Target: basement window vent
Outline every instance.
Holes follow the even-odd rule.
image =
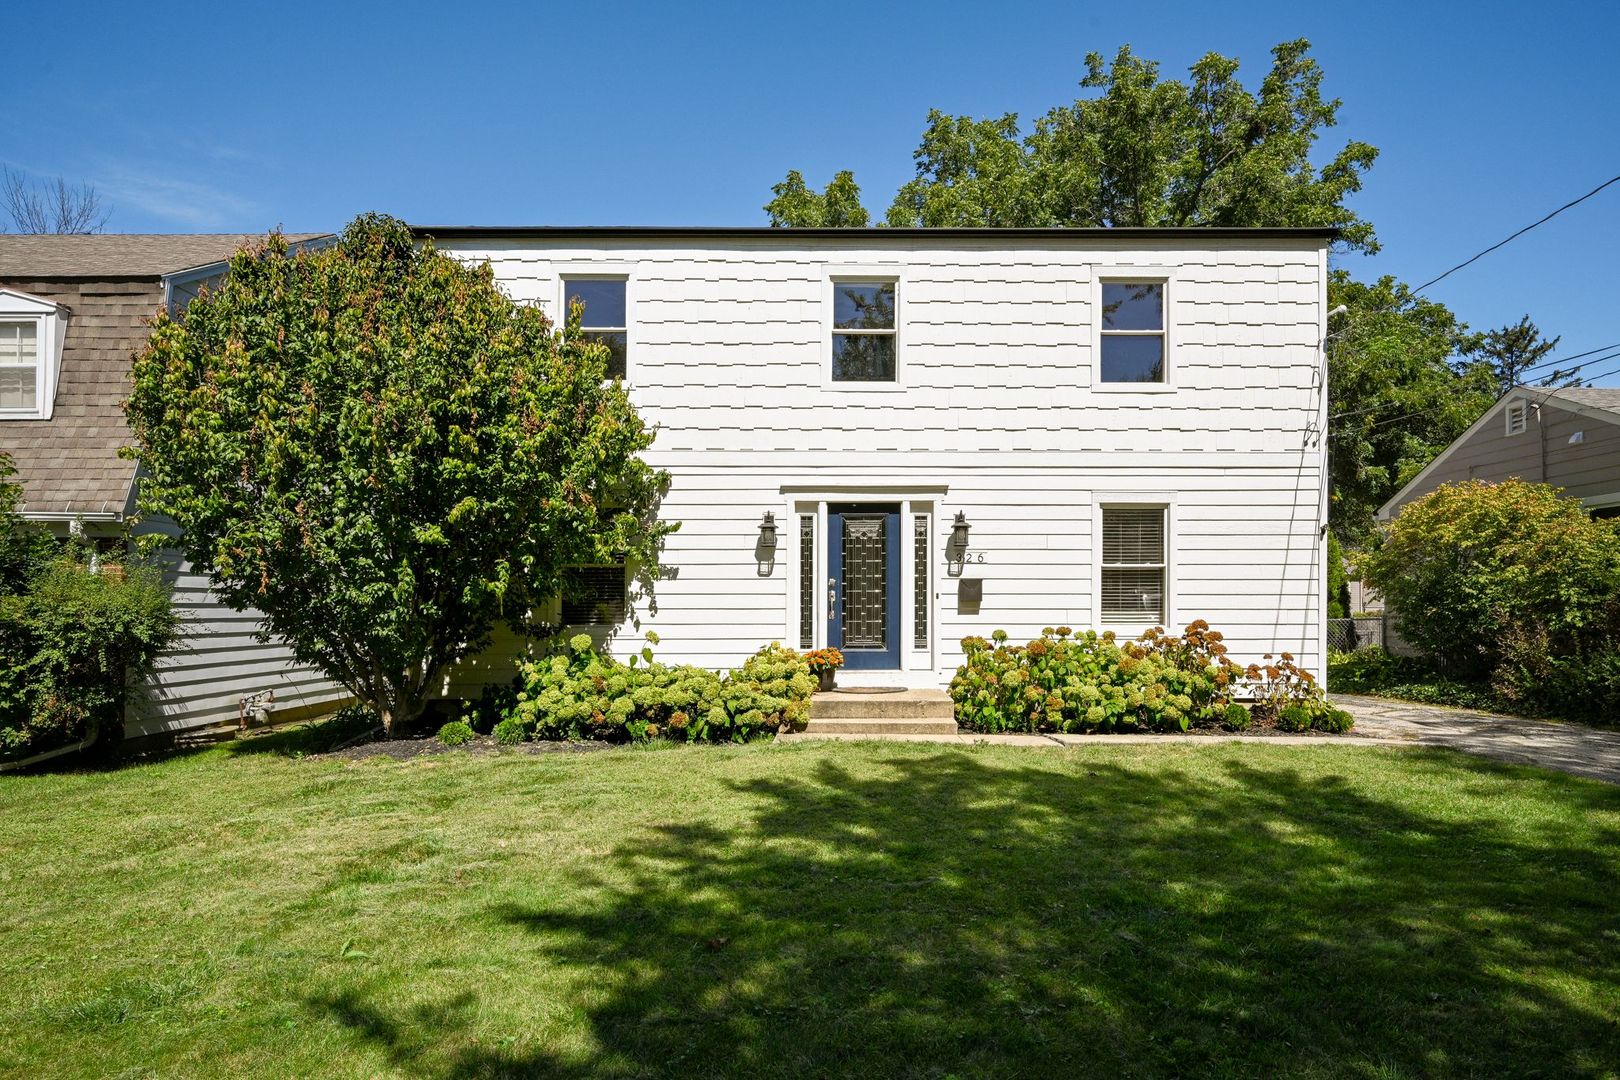
[[[1508,405],[1505,414],[1505,432],[1508,437],[1524,433],[1528,425],[1526,404],[1521,400]]]

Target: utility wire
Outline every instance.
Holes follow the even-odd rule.
[[[1551,367],[1557,367],[1569,361],[1600,352],[1612,349],[1620,348],[1619,342],[1549,361],[1545,361],[1526,368],[1523,373],[1528,373]]]
[[[1536,228],[1569,209],[1590,198],[1606,188],[1620,181],[1620,175],[1616,175],[1585,194],[1558,208],[1537,221],[1520,229],[1501,241],[1487,248],[1432,279],[1412,289],[1413,295],[1420,292],[1504,246],[1520,236]]]
[[[1386,401],[1369,406],[1353,410],[1332,414],[1329,418],[1329,422],[1336,421],[1370,412],[1374,412],[1396,403]],[[1572,375],[1589,366],[1606,362],[1613,359],[1620,358],[1620,351],[1615,351],[1574,366],[1568,369],[1568,374]],[[1598,352],[1603,350],[1591,350],[1587,353],[1578,354],[1574,357],[1563,358],[1567,360],[1574,359],[1579,356],[1586,356],[1593,352]],[[1421,415],[1421,412],[1408,414],[1399,418],[1405,418],[1409,416]],[[1620,345],[1618,342],[1617,345],[1604,347],[1613,349]],[[1594,379],[1605,377],[1604,375],[1590,377]],[[1528,369],[1521,374],[1526,374],[1533,369]],[[1541,389],[1539,388],[1526,388],[1530,389]]]

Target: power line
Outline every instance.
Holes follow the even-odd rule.
[[[1329,423],[1371,412],[1375,412],[1394,403],[1387,401],[1358,409],[1333,414],[1329,416]],[[1606,362],[1613,359],[1620,358],[1620,351],[1615,351],[1574,366],[1566,371],[1568,375],[1572,375],[1589,366]],[[1602,349],[1594,349],[1587,352],[1564,358],[1565,361],[1583,356],[1588,356]],[[1423,412],[1432,410],[1421,410],[1416,413],[1410,413],[1393,419],[1402,419],[1423,414]],[[1620,348],[1620,343],[1603,348],[1610,349]],[[1368,427],[1379,426],[1387,421],[1378,421]],[[1605,377],[1605,375],[1597,375],[1593,379]],[[1527,369],[1521,374],[1526,374],[1533,369]]]
[[[1616,175],[1585,194],[1558,208],[1537,221],[1520,229],[1504,239],[1445,271],[1437,277],[1412,289],[1413,295],[1420,292],[1504,246],[1520,236],[1543,224],[1567,210],[1583,202],[1604,189],[1620,181],[1620,175]]]
[[[1562,357],[1555,360],[1542,362],[1524,369],[1525,374],[1549,367],[1556,367],[1569,361],[1600,352],[1612,349],[1620,348],[1620,342],[1615,343],[1568,356]]]

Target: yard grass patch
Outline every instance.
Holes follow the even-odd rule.
[[[0,778],[0,1069],[11,1075],[353,1076],[620,1075],[1300,1075],[1613,1074],[1620,1057],[1620,789],[1438,751],[1241,745],[1084,747],[1068,750],[768,742],[735,748],[618,749],[587,755],[462,755],[353,763],[224,750],[106,773]]]

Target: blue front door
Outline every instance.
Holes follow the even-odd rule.
[[[828,562],[832,600],[827,643],[843,652],[846,669],[899,669],[900,579],[899,507],[894,505],[836,504],[828,507]]]

